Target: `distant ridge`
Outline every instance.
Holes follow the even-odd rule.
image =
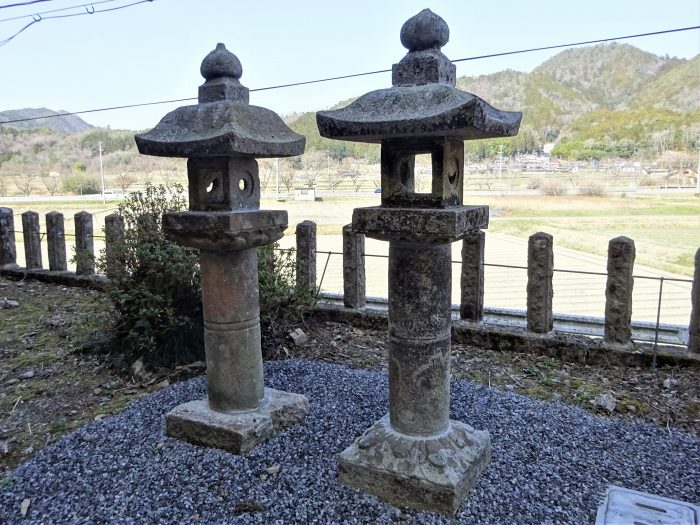
[[[13,128],[18,130],[41,129],[51,129],[49,130],[65,133],[74,133],[90,129],[93,127],[77,116],[73,115],[66,115],[66,116],[46,118],[8,124],[3,124],[0,128]],[[62,110],[56,111],[46,108],[25,108],[23,109],[17,109],[0,111],[0,121],[33,118],[48,115],[59,115],[66,112]]]

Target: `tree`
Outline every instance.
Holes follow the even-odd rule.
[[[304,154],[303,159],[306,184],[309,188],[315,186],[317,180],[320,175],[324,159],[324,156],[321,152],[315,151]]]
[[[15,185],[25,196],[30,196],[32,189],[32,185],[35,179],[36,179],[35,175],[27,171],[23,171],[22,173],[18,174],[13,177],[13,181]]]
[[[117,176],[118,184],[124,194],[128,188],[136,181],[133,176],[127,172],[122,172]]]
[[[281,166],[280,173],[280,181],[286,189],[287,194],[289,195],[291,189],[294,184],[295,180],[295,173],[292,166],[290,162],[284,162],[284,166]]]
[[[351,167],[343,170],[341,170],[343,176],[349,178],[352,184],[354,191],[357,193],[362,186],[364,182],[361,177],[361,173],[356,164]]]
[[[45,188],[49,193],[52,197],[58,191],[60,184],[60,177],[58,173],[50,172],[41,176],[41,180]]]

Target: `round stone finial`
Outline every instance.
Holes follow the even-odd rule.
[[[424,9],[419,13],[406,21],[403,25],[400,32],[400,40],[403,46],[410,51],[419,51],[429,49],[439,49],[445,45],[449,39],[449,28],[446,22],[439,16],[428,9]]]
[[[231,77],[238,80],[242,75],[242,66],[239,60],[234,54],[227,50],[223,43],[218,43],[215,49],[208,54],[203,60],[200,69],[201,74],[206,80],[210,80],[222,77]]]

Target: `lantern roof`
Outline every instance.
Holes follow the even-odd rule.
[[[140,153],[157,156],[194,158],[247,156],[254,157],[280,157],[300,155],[304,152],[305,138],[291,130],[274,111],[249,104],[249,89],[239,83],[242,72],[241,62],[219,42],[214,51],[208,54],[202,62],[200,71],[206,82],[199,88],[199,104],[180,107],[164,116],[153,130],[134,136]]]
[[[513,136],[517,134],[522,116],[520,112],[499,111],[477,96],[456,88],[456,68],[440,50],[449,40],[449,28],[443,19],[426,8],[403,24],[400,35],[401,42],[409,50],[403,59],[392,67],[392,87],[367,93],[342,109],[317,112],[317,124],[321,135],[328,138],[364,142],[380,142],[386,139],[432,137],[451,137],[467,140]]]

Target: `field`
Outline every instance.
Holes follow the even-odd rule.
[[[595,197],[568,195],[563,196],[470,194],[465,196],[465,204],[485,204],[490,206],[492,215],[488,232],[503,233],[524,238],[540,230],[552,234],[557,245],[597,255],[606,255],[608,240],[621,234],[634,239],[637,250],[637,264],[687,276],[692,276],[695,251],[700,247],[700,195],[689,193],[664,193]],[[311,202],[288,200],[280,202],[270,198],[263,199],[262,208],[285,209],[289,212],[289,228],[286,235],[293,235],[293,225],[305,219],[314,220],[318,225],[318,235],[339,235],[343,225],[351,222],[352,210],[357,207],[379,205],[379,194],[324,194],[321,201]],[[11,207],[15,214],[15,230],[21,230],[21,213],[32,209],[42,215],[54,210],[63,212],[66,218],[66,234],[70,237],[74,231],[71,215],[83,209],[94,214],[95,234],[99,238],[104,221],[104,216],[117,210],[120,200],[108,200],[105,205],[100,200],[80,201],[66,200],[37,200],[17,202],[4,202],[0,198],[0,206]],[[21,245],[21,235],[17,234],[17,242]]]

